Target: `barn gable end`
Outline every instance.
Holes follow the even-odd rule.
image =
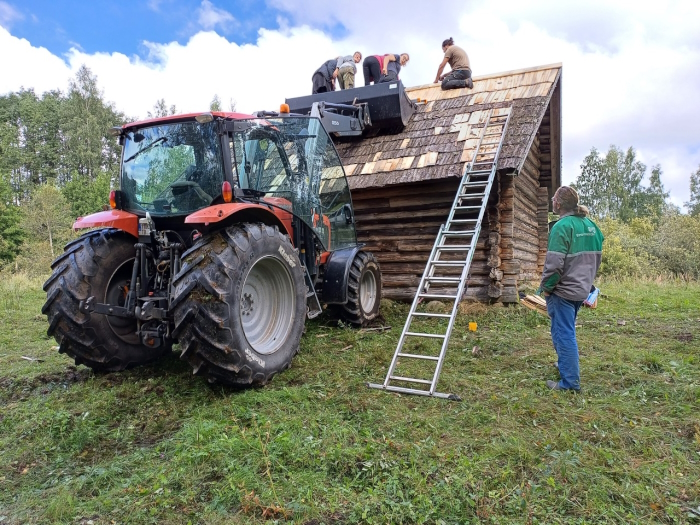
[[[517,301],[519,284],[538,279],[546,254],[548,201],[560,183],[561,151],[561,64],[546,66],[474,78],[474,88],[444,91],[436,84],[406,89],[411,98],[425,100],[403,130],[379,130],[361,138],[340,140],[336,145],[344,165],[353,196],[359,240],[378,257],[382,270],[385,297],[408,300],[413,297],[440,225],[445,222],[466,164],[470,161],[477,142],[478,126],[483,123],[490,108],[497,114],[511,112],[498,164],[498,170],[472,264],[466,297],[478,300]]]

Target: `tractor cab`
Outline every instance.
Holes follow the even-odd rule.
[[[178,231],[183,228],[172,226],[173,222],[185,222],[197,230],[198,212],[214,205],[257,202],[281,217],[280,210],[285,210],[301,221],[314,233],[323,251],[330,251],[356,244],[355,230],[350,192],[340,159],[328,134],[318,118],[299,116],[283,116],[243,119],[206,114],[185,121],[166,121],[126,127],[121,135],[123,146],[120,199],[121,209],[141,217],[148,213],[156,224],[166,222]],[[220,218],[229,218],[228,212],[236,209],[228,206]],[[202,219],[201,230],[214,222]]]

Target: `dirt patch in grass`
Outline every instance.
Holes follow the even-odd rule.
[[[94,376],[93,372],[88,369],[79,369],[71,365],[61,372],[45,373],[32,377],[19,379],[12,377],[4,377],[0,378],[0,393],[5,393],[8,400],[13,401],[19,399],[29,394],[38,392],[43,395],[47,394],[58,385],[62,385],[66,386],[87,381]]]
[[[676,339],[681,342],[689,342],[693,341],[694,337],[692,333],[682,333],[678,335],[677,334]]]
[[[64,371],[57,373],[53,373],[41,374],[30,380],[31,385],[35,387],[42,384],[57,383],[74,383],[83,382],[92,377],[93,377],[93,372],[89,369],[84,368],[78,369],[76,366],[68,365]]]

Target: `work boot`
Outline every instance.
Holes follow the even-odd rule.
[[[550,390],[572,391],[577,393],[581,391],[578,389],[566,389],[561,387],[559,382],[557,381],[548,380],[546,381],[546,385]]]
[[[473,88],[473,82],[471,78],[469,78],[465,81],[466,84],[466,88],[471,89]]]

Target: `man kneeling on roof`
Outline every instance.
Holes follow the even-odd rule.
[[[440,65],[434,83],[442,82],[441,86],[443,90],[463,88],[465,87],[471,89],[473,85],[471,74],[470,62],[466,52],[461,48],[455,45],[453,39],[450,38],[442,42],[442,49],[445,54],[443,60]],[[450,73],[442,74],[445,67],[449,63],[451,69]]]

